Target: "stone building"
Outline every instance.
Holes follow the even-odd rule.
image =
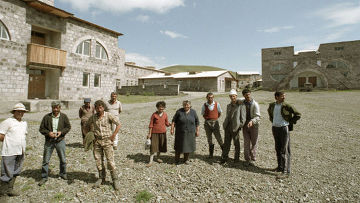
[[[123,86],[137,86],[138,84],[138,78],[144,76],[150,75],[154,73],[164,73],[164,71],[158,70],[154,68],[156,67],[148,66],[144,67],[137,65],[133,62],[125,62],[125,69],[123,73],[121,74],[124,76],[123,79],[121,79],[120,83],[117,84],[117,89],[119,89]]]
[[[360,40],[350,41],[320,44],[318,50],[308,51],[300,51],[294,54],[294,46],[285,47],[269,48],[262,49],[262,71],[263,87],[267,89],[296,89],[311,86],[309,87],[323,89],[329,88],[344,89],[360,89]]]
[[[54,7],[54,0],[0,0],[0,101],[22,101],[35,98],[42,99],[71,100],[78,100],[88,96],[94,99],[108,98],[111,92],[116,90],[116,84],[121,82],[124,78],[125,51],[118,47],[118,37],[123,34],[77,18],[72,14]]]
[[[237,82],[238,80],[238,86],[239,88],[243,88],[247,86],[254,86],[254,82],[255,83],[260,80],[261,80],[261,76],[259,72],[249,71],[238,71],[240,72],[236,72]]]
[[[205,71],[203,72],[183,72],[171,74],[172,73],[157,73],[139,78],[139,85],[164,85],[165,88],[167,84],[168,85],[173,85],[180,84],[180,91],[191,91],[210,92],[208,91],[217,92],[223,92],[228,91],[233,88],[236,88],[237,81],[229,71]]]

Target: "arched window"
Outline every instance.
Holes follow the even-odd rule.
[[[8,32],[4,24],[0,21],[0,37],[1,39],[10,40]]]
[[[90,56],[90,40],[85,40],[83,41],[77,46],[76,53],[88,56]]]
[[[96,50],[95,57],[101,59],[108,59],[108,56],[104,47],[98,42],[96,42]]]

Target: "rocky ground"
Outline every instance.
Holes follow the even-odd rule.
[[[191,157],[190,165],[175,165],[173,160],[174,156],[173,145],[174,137],[168,133],[168,153],[161,156],[164,163],[156,163],[150,168],[146,167],[150,152],[143,150],[149,119],[155,108],[154,103],[124,105],[124,110],[120,117],[122,124],[119,148],[115,153],[116,164],[118,168],[121,190],[115,193],[111,185],[110,173],[107,177],[108,183],[96,189],[92,188],[97,173],[93,157],[91,152],[85,152],[81,146],[80,121],[77,117],[77,109],[62,111],[70,117],[72,129],[66,137],[67,147],[67,166],[69,181],[58,178],[59,162],[55,151],[50,162],[51,173],[49,181],[40,188],[36,183],[41,179],[40,171],[43,149],[44,138],[38,131],[41,118],[46,112],[26,114],[24,118],[29,124],[26,157],[22,173],[15,185],[21,192],[21,196],[8,198],[9,202],[134,202],[141,191],[146,191],[152,195],[151,202],[248,202],[252,201],[271,202],[318,202],[335,201],[358,202],[360,198],[360,156],[360,110],[358,101],[360,101],[360,91],[322,92],[311,92],[307,93],[291,92],[287,93],[287,101],[295,105],[303,116],[291,133],[292,173],[288,179],[276,179],[278,174],[269,170],[276,167],[276,161],[273,138],[271,132],[271,125],[266,111],[268,103],[273,101],[273,92],[258,91],[253,93],[253,97],[259,102],[262,116],[257,160],[255,166],[245,167],[243,160],[243,153],[241,153],[241,162],[236,164],[230,163],[223,165],[219,164],[221,150],[216,143],[215,159],[207,159],[208,150],[205,132],[201,123],[200,137],[197,138],[197,150]],[[202,93],[185,97],[191,99],[193,108],[199,113],[206,94]],[[166,109],[170,119],[181,105],[182,98],[169,100]],[[220,102],[224,111],[229,100],[226,95],[216,95],[216,100]],[[233,146],[229,156],[233,156]],[[10,115],[0,115],[4,118]],[[223,121],[224,116],[219,120]]]

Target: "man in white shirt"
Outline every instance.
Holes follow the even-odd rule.
[[[121,102],[117,100],[117,93],[112,91],[110,99],[107,103],[107,112],[111,113],[113,115],[118,118],[119,118],[119,115],[122,111],[122,107]],[[118,140],[118,133],[117,133],[113,143],[113,149],[116,150],[117,150]],[[114,132],[116,128],[116,125],[112,125],[112,131]]]
[[[14,191],[13,187],[17,176],[20,174],[22,167],[26,145],[27,122],[22,120],[23,115],[27,111],[25,107],[22,103],[17,103],[14,107],[12,111],[13,117],[7,119],[0,124],[0,141],[3,142],[1,154],[2,158],[1,163],[1,176],[0,178],[1,182],[0,195],[18,196],[20,194],[18,192]]]

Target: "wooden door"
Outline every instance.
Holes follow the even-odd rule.
[[[43,45],[45,45],[45,34],[33,31],[31,33],[31,43]]]
[[[45,71],[41,70],[30,70],[29,73],[29,77],[28,94],[28,98],[31,99],[37,98],[42,99],[46,98],[45,97]]]
[[[298,77],[298,87],[304,87],[304,85],[306,82],[306,77]]]
[[[309,77],[308,81],[309,79],[309,83],[312,83],[312,86],[315,87],[316,87],[317,81],[317,77],[316,76],[314,77]]]

